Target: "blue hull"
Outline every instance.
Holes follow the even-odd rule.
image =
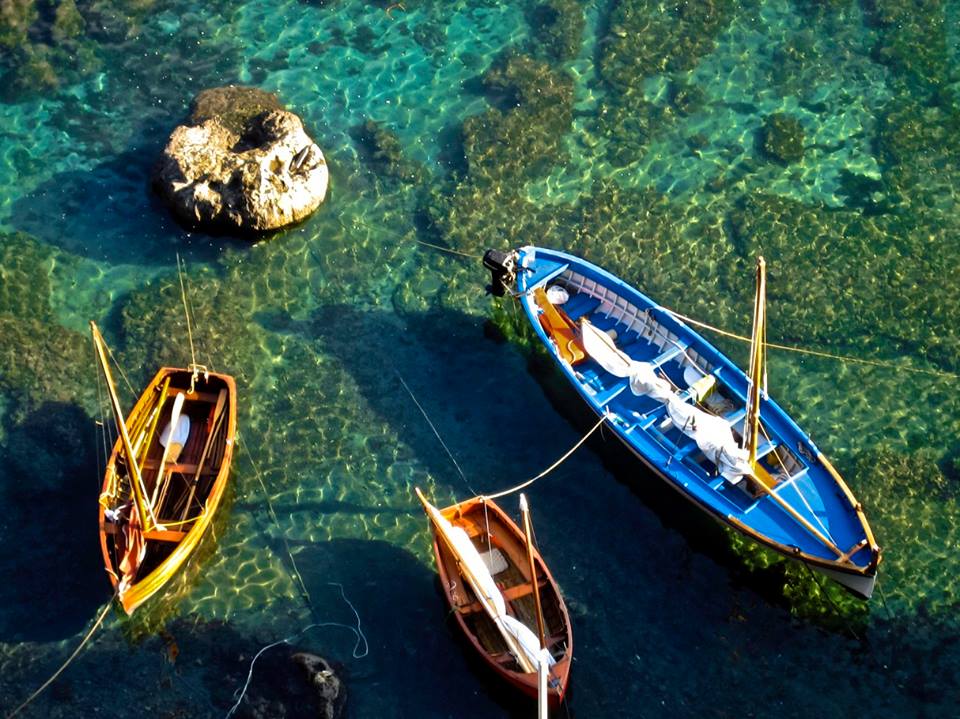
[[[765,432],[758,454],[760,464],[776,482],[772,490],[783,502],[779,502],[746,481],[735,482],[722,476],[693,440],[672,424],[661,401],[632,391],[628,380],[604,370],[589,354],[577,352],[569,335],[555,332],[534,295],[539,288],[561,287],[569,298],[555,306],[576,335],[581,318],[610,335],[620,351],[634,361],[650,363],[674,387],[678,397],[692,403],[690,383],[709,374],[714,389],[699,403],[706,411],[726,421],[736,439],[742,434],[748,383],[746,375],[706,339],[648,297],[611,274],[582,259],[557,251],[525,246],[517,252],[516,290],[530,323],[571,384],[597,416],[606,414],[609,427],[637,457],[687,498],[729,526],[787,556],[806,563],[865,599],[871,596],[881,555],[862,509],[834,468],[811,440],[773,399],[763,397],[759,416]]]

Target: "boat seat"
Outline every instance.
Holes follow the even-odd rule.
[[[571,320],[575,322],[582,317],[591,314],[600,304],[600,300],[585,294],[577,294],[563,305],[563,310]]]
[[[656,369],[681,354],[687,349],[688,344],[680,339],[675,342],[671,342],[671,345],[668,349],[664,350],[650,362]]]
[[[505,601],[509,602],[532,594],[533,590],[532,582],[528,582],[506,589],[500,590]],[[457,606],[457,611],[461,614],[469,614],[483,611],[483,606],[478,600],[469,604]],[[543,589],[547,584],[546,579],[539,581],[538,586]]]
[[[142,533],[144,539],[149,540],[178,543],[186,536],[187,532],[182,531],[153,529]]]
[[[672,456],[673,461],[681,461],[699,449],[696,441],[690,441],[690,442],[679,448]]]

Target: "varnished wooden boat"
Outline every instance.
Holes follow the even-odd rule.
[[[99,529],[105,568],[123,609],[130,614],[157,592],[180,570],[210,525],[227,485],[236,431],[236,385],[232,376],[210,372],[194,366],[190,368],[161,368],[144,391],[125,420],[118,421],[118,438],[108,462],[100,498]],[[115,416],[122,417],[102,339],[95,325],[91,323],[99,358],[106,377]],[[177,443],[183,446],[174,459]],[[182,436],[176,437],[176,428],[182,429]]]
[[[829,577],[863,599],[871,597],[882,555],[863,509],[832,464],[793,419],[766,393],[766,357],[765,263],[759,258],[749,374],[744,372],[680,318],[622,280],[581,258],[562,252],[531,246],[507,253],[489,251],[483,261],[494,277],[493,292],[501,296],[509,291],[519,301],[533,329],[573,388],[631,452],[676,490],[729,527]]]
[[[526,640],[536,642],[538,623],[537,599],[541,608],[543,644],[551,658],[546,693],[550,709],[558,707],[566,694],[573,653],[573,640],[569,616],[559,588],[539,552],[527,541],[524,533],[494,501],[478,497],[441,509],[432,506],[418,489],[417,494],[429,518],[434,538],[434,550],[443,592],[452,610],[459,628],[485,664],[510,685],[529,697],[536,699],[538,695],[538,675],[536,666],[531,667],[531,653],[527,652],[492,618],[482,582],[478,583],[471,575],[471,566],[443,524],[442,519],[457,530],[462,530],[481,557],[503,599],[506,613],[523,625],[529,634]],[[536,593],[531,572],[530,556],[536,569]]]

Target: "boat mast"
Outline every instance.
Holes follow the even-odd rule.
[[[98,359],[104,374],[114,416],[122,444],[128,470],[132,477],[132,484],[136,510],[139,515],[141,526],[145,529],[149,528],[148,518],[153,520],[152,524],[157,524],[152,516],[152,512],[145,500],[142,479],[126,426],[125,420],[115,388],[113,378],[106,355],[105,343],[95,323],[91,320],[90,324]]]
[[[744,448],[748,450],[748,459],[750,466],[755,466],[760,428],[759,424],[761,392],[766,394],[765,367],[766,319],[765,299],[766,287],[766,268],[764,259],[761,255],[757,260],[756,277],[756,290],[751,341],[751,353],[748,380],[747,415],[743,440]]]
[[[535,603],[535,610],[541,649],[546,649],[546,638],[542,608],[533,549],[532,526],[528,504],[525,495],[520,494],[520,508],[523,520],[526,549]]]

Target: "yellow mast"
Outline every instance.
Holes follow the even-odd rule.
[[[766,291],[766,271],[764,258],[760,256],[757,260],[756,279],[756,290],[751,347],[747,404],[747,412],[743,442],[749,453],[748,460],[751,466],[755,466],[760,429],[759,425],[761,392],[766,395],[766,369],[765,365],[766,325],[765,295]]]
[[[128,470],[132,477],[132,483],[136,509],[139,515],[141,526],[146,530],[157,523],[154,518],[152,523],[147,521],[152,517],[152,509],[145,503],[142,479],[127,429],[124,416],[116,392],[112,375],[106,355],[104,341],[95,323],[91,320],[90,324],[98,359],[105,376],[107,388],[115,420],[121,440]]]

